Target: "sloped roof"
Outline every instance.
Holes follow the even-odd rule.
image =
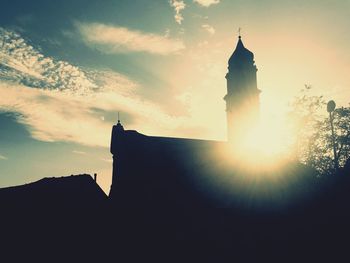
[[[43,204],[58,204],[83,205],[102,200],[107,198],[106,194],[103,191],[90,175],[86,174],[82,174],[80,175],[74,175],[62,177],[58,177],[44,178],[35,182],[23,185],[4,188],[0,189],[0,198],[11,203],[18,203],[22,204],[29,203],[34,203],[39,205]]]
[[[242,41],[241,37],[240,35],[237,43],[236,48],[231,56],[229,60],[229,65],[235,64],[238,62],[251,61],[254,59],[254,55],[251,51],[246,48],[245,47]]]

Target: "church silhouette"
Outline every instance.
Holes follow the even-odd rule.
[[[253,53],[244,46],[240,35],[236,47],[228,62],[228,72],[225,77],[227,81],[227,93],[224,98],[226,106],[228,142],[191,139],[147,136],[132,130],[125,130],[120,121],[113,126],[110,151],[113,155],[113,177],[110,192],[111,200],[121,201],[124,197],[129,202],[136,197],[135,204],[141,202],[139,195],[143,196],[142,201],[152,203],[165,201],[167,197],[171,196],[179,203],[179,199],[186,198],[184,193],[202,192],[207,198],[210,191],[217,196],[218,189],[213,188],[213,179],[224,175],[231,176],[233,171],[230,160],[224,161],[225,148],[234,147],[236,142],[259,120],[259,97],[260,91],[257,87],[256,67]],[[181,188],[182,195],[177,195]]]

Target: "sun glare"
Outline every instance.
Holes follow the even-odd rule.
[[[260,122],[248,132],[245,137],[242,141],[242,147],[249,151],[256,151],[267,156],[271,156],[272,157],[280,154],[284,154],[289,151],[289,147],[288,138],[290,139],[290,135],[286,126],[281,123],[277,123],[272,121],[265,120]]]
[[[267,170],[276,168],[283,164],[292,154],[292,144],[294,140],[293,136],[286,122],[280,120],[269,118],[262,119],[256,124],[252,126],[234,142],[230,144],[230,158],[233,158],[242,168],[250,170]]]

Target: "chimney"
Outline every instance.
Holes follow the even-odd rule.
[[[97,182],[97,173],[94,173],[94,181]]]

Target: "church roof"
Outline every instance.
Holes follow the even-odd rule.
[[[242,41],[241,36],[239,36],[236,48],[229,60],[229,65],[234,64],[237,62],[248,61],[253,61],[254,57],[254,54],[246,48],[245,47]]]

